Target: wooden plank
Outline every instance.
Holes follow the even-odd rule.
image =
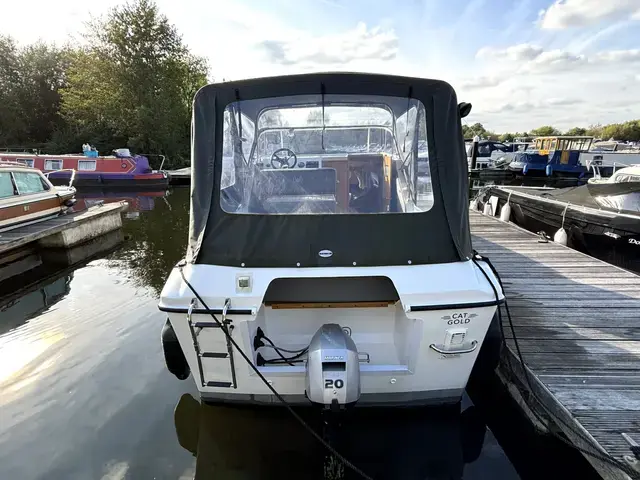
[[[518,336],[518,330],[516,330],[516,334],[520,348],[523,354],[528,352],[535,353],[547,353],[555,355],[573,354],[608,355],[617,355],[626,356],[630,354],[635,355],[640,355],[640,342],[612,337],[608,339],[587,338],[570,340],[558,339],[538,339],[534,341],[530,340],[525,341]],[[506,342],[508,346],[512,347],[515,343],[507,337]]]
[[[489,257],[502,278],[515,332],[523,359],[532,374],[526,376],[520,367],[512,331],[503,306],[503,325],[507,344],[500,369],[511,382],[519,382],[517,388],[526,390],[533,386],[536,400],[529,400],[533,409],[550,415],[558,428],[580,447],[592,451],[604,450],[618,459],[631,452],[620,433],[634,434],[640,444],[640,304],[640,276],[552,242],[539,242],[539,237],[518,227],[471,211],[472,242],[477,251]],[[585,456],[605,479],[627,478],[619,469]],[[538,401],[545,405],[542,410]]]
[[[28,226],[14,229],[0,235],[0,254],[60,232],[73,223],[82,223],[111,213],[115,210],[123,210],[127,204],[118,203],[106,204],[99,207],[93,207],[84,211],[61,216]]]
[[[594,341],[605,340],[618,339],[622,338],[630,340],[640,341],[640,325],[636,326],[610,326],[594,328],[589,328],[582,325],[579,327],[572,327],[565,325],[560,325],[556,322],[552,320],[545,320],[546,323],[540,322],[534,322],[529,326],[519,318],[516,336],[520,343],[526,340],[544,340],[549,339],[564,340],[585,339],[584,330],[589,330],[589,339]],[[513,338],[509,329],[505,329],[505,338]]]

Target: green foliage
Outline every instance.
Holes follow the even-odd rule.
[[[107,155],[115,148],[126,147],[137,153],[162,154],[167,156],[166,167],[178,167],[189,163],[191,104],[196,91],[207,82],[207,65],[205,60],[190,53],[176,30],[151,0],[135,0],[111,10],[106,16],[87,25],[86,48],[60,48],[38,43],[19,50],[11,38],[0,37],[0,147],[31,146],[45,144],[45,150],[52,153],[78,152],[83,143],[90,143]]]
[[[190,54],[175,29],[151,0],[138,0],[114,9],[104,18],[91,24],[87,36],[89,47],[84,51],[76,52],[68,76],[68,85],[63,92],[63,114],[71,128],[64,137],[90,142],[103,151],[126,146],[139,153],[163,154],[167,156],[167,166],[176,167],[186,164],[189,154],[191,103],[196,91],[206,83],[207,66],[205,60]]]
[[[564,133],[564,135],[571,136],[583,136],[587,135],[587,131],[585,128],[577,127],[573,127]]]
[[[537,129],[531,130],[530,134],[533,136],[553,136],[560,135],[560,131],[555,128],[551,126],[542,126],[538,128]]]

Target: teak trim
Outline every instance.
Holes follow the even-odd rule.
[[[265,303],[265,306],[271,307],[273,309],[299,309],[322,308],[385,308],[395,303],[395,301],[377,301],[373,302],[318,302],[296,303]]]

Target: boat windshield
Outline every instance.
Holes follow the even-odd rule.
[[[431,208],[433,201],[428,165],[428,151],[425,108],[420,101],[404,98],[330,95],[323,99],[321,95],[300,97],[288,97],[240,101],[229,105],[224,112],[222,192],[221,207],[226,213],[247,214],[295,214],[396,213],[422,212]]]

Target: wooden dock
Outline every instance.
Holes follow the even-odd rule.
[[[519,361],[504,308],[502,312],[507,345],[498,372],[520,404],[534,407],[536,423],[548,426],[550,430],[560,431],[576,446],[601,455],[605,453],[630,466],[633,456],[623,432],[640,444],[640,276],[552,242],[540,243],[540,237],[509,223],[471,211],[470,216],[473,246],[477,251],[491,260],[503,281],[516,336],[529,374],[527,379]],[[604,479],[626,479],[630,477],[613,466],[585,455]],[[535,397],[529,395],[532,387]]]
[[[96,206],[80,212],[60,216],[41,222],[0,233],[0,256],[4,256],[8,252],[35,243],[40,247],[47,248],[68,248],[90,240],[121,227],[122,223],[120,212],[127,208],[126,201]]]

